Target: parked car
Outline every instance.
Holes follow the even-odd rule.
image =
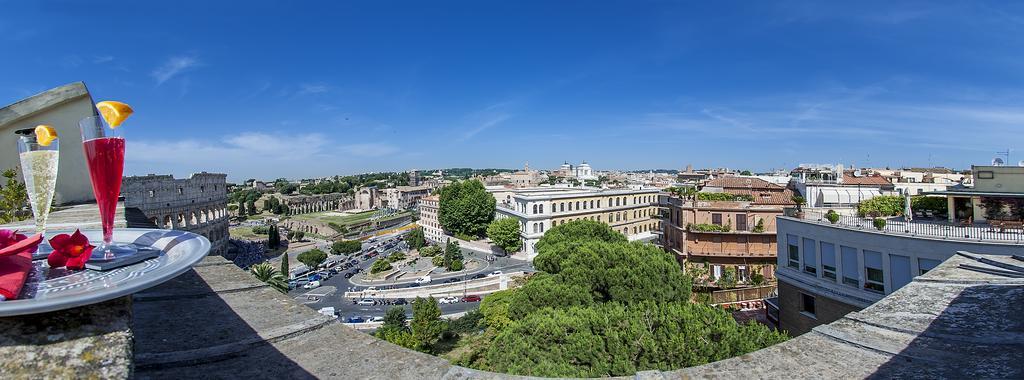
[[[445,283],[454,283],[459,282],[459,279],[457,278],[452,278],[447,280],[446,279]]]
[[[376,316],[369,319],[369,322],[382,322],[384,321],[384,317],[382,316]]]
[[[497,270],[488,274],[487,277],[499,276],[503,274],[503,272],[501,271],[497,271]]]
[[[393,304],[396,305],[404,305],[408,304],[408,301],[406,299],[402,298],[397,298],[399,299],[395,299]]]
[[[468,295],[462,298],[462,302],[477,302],[481,301],[482,298],[478,295]]]
[[[372,299],[366,298],[358,301],[357,304],[361,306],[374,306],[376,302]]]
[[[320,281],[312,281],[302,286],[305,289],[312,289],[316,288],[320,286]]]
[[[318,274],[314,274],[310,276],[309,276],[308,280],[312,282],[313,281],[317,281],[321,279],[321,276]]]
[[[479,273],[471,277],[471,279],[478,279],[487,277],[487,275],[482,273]]]
[[[459,301],[460,300],[456,297],[451,296],[447,297],[444,297],[439,300],[439,304],[451,304],[458,303]]]
[[[352,317],[348,317],[346,320],[346,323],[364,323],[365,321],[365,319],[361,317],[353,316]]]
[[[427,275],[416,279],[415,282],[417,284],[426,284],[430,283],[432,279],[431,278],[429,275]]]
[[[349,272],[347,273],[346,274],[345,272],[344,277],[347,279],[352,277],[355,273]]]

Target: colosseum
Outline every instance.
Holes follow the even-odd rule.
[[[227,248],[229,238],[227,204],[226,174],[218,174],[202,172],[191,175],[188,179],[176,179],[171,175],[153,175],[124,177],[122,187],[126,215],[130,209],[138,209],[150,223],[160,228],[182,230],[200,234],[208,238],[212,245],[211,254],[223,254]]]

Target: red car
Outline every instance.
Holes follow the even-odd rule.
[[[482,300],[481,296],[477,295],[468,295],[464,297],[463,296],[462,302],[478,302]]]

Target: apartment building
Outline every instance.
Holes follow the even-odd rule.
[[[708,181],[696,199],[684,199],[674,196],[664,197],[662,202],[667,211],[661,245],[667,250],[676,254],[679,261],[685,265],[709,265],[709,280],[715,281],[729,268],[734,269],[740,282],[749,281],[754,273],[759,273],[766,278],[772,278],[776,259],[776,238],[775,217],[784,213],[784,207],[793,205],[791,190],[757,178],[725,176]]]
[[[794,335],[803,334],[818,325],[832,323],[850,312],[862,310],[911,282],[914,277],[925,273],[960,251],[993,255],[1018,255],[1024,247],[1024,233],[1021,228],[1022,211],[1019,205],[1024,203],[1024,167],[998,166],[973,166],[975,187],[951,189],[930,194],[946,197],[950,212],[947,219],[915,218],[909,221],[900,217],[889,218],[881,228],[874,226],[871,219],[845,215],[834,222],[825,219],[822,213],[812,211],[790,212],[777,218],[778,260],[776,276],[778,281],[778,298],[768,302],[769,318]]]
[[[431,195],[420,198],[418,201],[419,220],[417,223],[423,228],[425,239],[431,242],[440,243],[447,241],[443,229],[439,223],[438,214],[440,199],[438,195]]]
[[[497,201],[496,218],[515,218],[520,222],[524,253],[532,260],[537,254],[535,245],[548,229],[575,220],[590,220],[605,223],[633,240],[651,239],[660,228],[657,209],[659,191],[654,189],[642,190],[607,190],[588,188],[563,188],[544,187],[540,188],[511,189],[489,189]]]

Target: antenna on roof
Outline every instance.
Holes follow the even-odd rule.
[[[993,165],[996,166],[1001,166],[1005,163],[1010,161],[1009,156],[1010,158],[1010,155],[1011,149],[1008,148],[1004,151],[997,151],[996,153],[997,155],[1001,155],[1005,157],[1005,160],[1000,159],[1001,162],[998,164],[995,163],[995,158],[993,161]]]

